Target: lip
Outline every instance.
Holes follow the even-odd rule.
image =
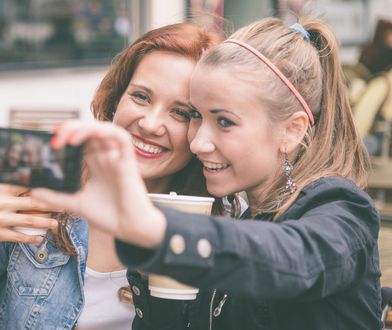
[[[225,168],[215,169],[211,169],[205,166],[204,167],[204,163],[220,164],[224,164],[221,162],[211,161],[203,159],[198,159],[202,162],[203,168],[203,173],[206,175],[214,175],[219,174],[223,172],[229,168],[230,166],[231,165],[227,164],[229,166],[223,167]]]
[[[134,138],[144,143],[152,145],[163,149],[167,150],[170,149],[166,147],[161,145],[148,140],[144,139],[137,135],[133,134],[131,134],[133,138]]]
[[[132,135],[135,139],[143,143],[158,147],[163,149],[163,151],[159,153],[150,153],[142,150],[137,147],[138,146],[133,145],[135,152],[138,156],[143,157],[141,158],[154,159],[159,158],[166,154],[166,153],[169,149],[163,146],[148,140],[142,138],[136,135]]]

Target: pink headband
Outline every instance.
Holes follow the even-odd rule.
[[[290,90],[294,95],[297,99],[305,111],[309,118],[310,123],[314,126],[314,118],[312,113],[309,107],[306,102],[298,91],[294,86],[278,68],[269,60],[261,53],[256,49],[250,45],[241,41],[232,39],[228,39],[223,42],[226,43],[233,43],[238,45],[246,49],[252,53],[256,56],[270,68],[282,81]]]

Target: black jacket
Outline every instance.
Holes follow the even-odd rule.
[[[338,177],[330,177],[317,180],[303,189],[296,201],[278,221],[273,223],[268,215],[260,214],[253,220],[229,220],[225,218],[187,214],[163,208],[168,224],[163,244],[155,251],[139,248],[117,241],[117,251],[122,262],[129,267],[128,276],[132,289],[138,288],[140,295],[133,294],[138,315],[135,319],[133,329],[163,330],[190,329],[255,330],[259,329],[338,330],[378,330],[382,328],[381,315],[380,275],[377,242],[379,227],[379,215],[370,198],[352,182]],[[136,274],[135,269],[139,271],[163,274],[200,288],[200,293],[195,301],[185,302],[160,299],[149,296],[146,281]],[[179,235],[185,239],[185,250],[178,255],[171,249],[171,237]],[[212,246],[211,254],[202,256],[198,253],[198,241],[205,238]],[[213,312],[219,304],[224,305],[216,317]]]

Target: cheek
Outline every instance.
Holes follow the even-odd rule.
[[[177,152],[183,152],[190,153],[189,143],[188,140],[187,136],[188,132],[188,127],[185,123],[181,125],[176,126],[178,127],[172,127],[170,130],[171,133],[169,133],[173,148]]]
[[[191,121],[189,124],[187,135],[187,139],[189,144],[191,144],[191,143],[195,137],[197,132],[197,128],[195,123],[193,122],[195,121]]]
[[[132,124],[137,118],[137,113],[133,109],[129,107],[127,108],[121,107],[119,106],[114,114],[112,122],[120,126],[125,128]]]

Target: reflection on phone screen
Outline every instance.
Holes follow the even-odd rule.
[[[65,158],[70,151],[70,148],[58,149],[52,149],[50,145],[51,133],[25,131],[21,130],[0,130],[0,181],[12,184],[21,185],[31,187],[45,187],[58,190],[66,190],[67,183],[66,178],[69,173],[69,161]],[[76,159],[69,159],[76,164],[70,164],[78,168],[79,160],[76,156]],[[71,182],[68,182],[69,185],[75,185]]]

